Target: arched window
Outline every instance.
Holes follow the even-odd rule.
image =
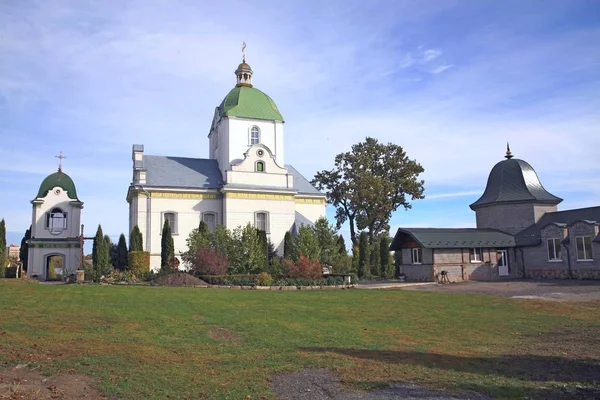
[[[178,231],[178,222],[177,213],[173,212],[164,212],[163,215],[163,220],[161,226],[161,233],[162,231],[162,226],[164,226],[165,221],[168,221],[169,227],[171,231],[171,234],[176,235]]]
[[[266,212],[260,211],[262,212],[256,212],[255,215],[255,228],[259,230],[264,231],[269,234],[269,222],[268,213]]]
[[[216,213],[207,212],[202,214],[202,220],[207,224],[208,228],[211,233],[214,233],[215,229],[216,229],[217,219]]]
[[[56,235],[67,229],[67,213],[63,212],[60,208],[54,208],[51,212],[46,214],[46,229],[48,229],[50,233]]]
[[[252,145],[260,143],[260,131],[258,127],[254,126],[251,128],[250,135],[250,144]]]
[[[258,161],[256,162],[256,166],[255,168],[256,172],[264,172],[265,170],[264,162],[260,161]]]

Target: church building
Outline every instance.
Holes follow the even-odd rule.
[[[160,269],[161,236],[164,220],[168,221],[173,235],[176,257],[187,250],[186,240],[202,219],[213,231],[219,223],[231,230],[249,223],[258,229],[265,231],[279,253],[283,254],[283,241],[286,232],[294,233],[301,224],[312,224],[325,213],[326,196],[320,192],[292,166],[285,163],[284,119],[274,101],[252,85],[253,71],[244,58],[235,71],[237,83],[215,110],[208,134],[209,144],[209,158],[192,158],[146,154],[143,144],[135,144],[132,149],[133,179],[127,193],[130,232],[136,224],[143,234],[144,248],[151,255],[151,269]]]
[[[84,203],[79,200],[74,182],[62,169],[61,164],[56,172],[51,174],[42,181],[36,196],[32,201],[32,214],[31,237],[28,242],[29,243],[27,276],[41,280],[59,279],[80,269],[82,253],[80,235],[81,211]],[[62,153],[58,158],[63,159]]]
[[[497,163],[490,172],[485,190],[479,199],[469,206],[475,213],[477,228],[399,228],[389,249],[396,252],[397,273],[413,281],[435,281],[490,280],[508,278],[600,279],[600,206],[559,211],[558,206],[562,199],[550,193],[544,188],[532,166],[524,160],[514,158],[508,146],[505,159]]]

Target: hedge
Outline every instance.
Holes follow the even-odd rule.
[[[150,270],[150,253],[145,251],[131,251],[129,254],[129,270],[135,274],[135,275],[142,276],[143,274],[147,274]]]
[[[319,279],[314,279],[282,276],[273,276],[271,286],[329,286],[342,285],[344,284],[344,280],[343,276],[330,276]],[[241,275],[198,275],[197,277],[202,280],[211,285],[244,286],[257,286],[256,282],[260,279],[259,274],[245,274]]]

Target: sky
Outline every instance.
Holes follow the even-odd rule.
[[[131,145],[144,143],[146,154],[207,158],[209,128],[215,108],[235,84],[234,71],[241,58],[241,42],[247,42],[247,60],[254,70],[253,85],[272,96],[285,118],[286,160],[310,180],[317,171],[332,168],[334,156],[369,136],[399,145],[424,167],[425,199],[414,201],[412,209],[395,211],[390,222],[393,233],[399,227],[475,227],[475,216],[468,206],[482,194],[490,169],[503,158],[508,141],[515,156],[533,165],[547,190],[564,199],[560,209],[600,205],[600,134],[600,7],[595,0],[461,0],[265,1],[106,0],[98,2],[75,0],[1,0],[0,11],[0,217],[6,220],[9,242],[18,242],[31,222],[31,203],[44,177],[56,170],[59,150],[65,154],[64,169],[76,183],[87,234],[92,235],[98,224],[115,240],[128,230],[127,190],[132,178]],[[334,210],[328,208],[328,217],[333,221]]]

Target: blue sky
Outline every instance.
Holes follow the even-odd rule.
[[[508,140],[515,156],[531,163],[548,191],[565,199],[560,209],[600,205],[600,165],[597,154],[600,143],[600,8],[596,1],[490,1],[478,0],[444,1],[227,1],[211,2],[164,0],[125,1],[3,0],[0,4],[0,215],[6,219],[10,242],[18,241],[31,221],[31,201],[44,177],[56,170],[56,153],[65,152],[64,170],[75,180],[80,198],[84,201],[83,220],[90,235],[100,223],[113,238],[128,230],[126,191],[131,179],[131,144],[143,143],[148,154],[208,157],[207,136],[214,110],[236,81],[233,72],[239,62],[241,42],[247,41],[247,59],[255,71],[253,84],[274,98],[286,120],[286,160],[310,179],[317,170],[331,168],[334,156],[368,135],[398,144],[425,167],[426,199],[415,202],[412,210],[395,212],[391,222],[393,229],[402,226],[473,227],[476,220],[468,205],[482,193],[491,167],[502,158]]]

